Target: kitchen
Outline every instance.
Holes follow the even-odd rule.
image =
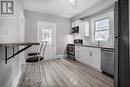
[[[129,34],[128,25],[128,0],[122,1],[124,0],[81,0],[83,1],[77,0],[13,0],[11,1],[5,0],[0,1],[1,6],[0,21],[0,83],[0,87],[63,87],[129,87],[129,59],[128,32]],[[7,5],[7,9],[3,9]]]
[[[84,20],[86,21],[82,20],[77,20],[73,22],[72,23],[72,32],[69,34],[72,35],[74,38],[74,43],[72,44],[68,44],[67,48],[68,48],[67,52],[69,57],[76,60],[89,65],[98,70],[99,70],[103,71],[112,75],[114,75],[114,9],[113,7],[109,8],[111,9],[105,10],[105,12],[100,12],[100,15],[96,14],[92,16],[94,17],[88,17],[88,18]],[[97,29],[97,30],[94,28],[95,26]],[[73,52],[73,56],[71,55]],[[69,54],[70,51],[70,56]]]

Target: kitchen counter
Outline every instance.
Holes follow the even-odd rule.
[[[0,43],[0,46],[20,46],[33,45],[39,45],[39,43],[37,42],[17,42],[13,43]]]
[[[17,42],[13,43],[0,43],[0,47],[4,47],[5,49],[5,64],[7,64],[7,60],[8,60],[15,57],[17,55],[29,48],[34,45],[39,45],[39,43],[37,42]],[[13,54],[12,55],[8,57],[8,48],[9,46],[12,47],[12,52]],[[17,49],[17,52],[14,52],[14,48],[16,45]],[[26,46],[20,49],[18,47],[21,46]]]
[[[114,50],[114,48],[106,46],[100,46],[94,45],[90,45],[78,44],[72,44],[72,45],[85,47],[89,47],[98,48],[105,49],[109,49]]]

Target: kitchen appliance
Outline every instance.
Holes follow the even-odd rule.
[[[115,32],[114,30],[115,36],[114,34],[115,40],[115,65],[114,80],[114,87],[130,87],[130,63],[129,48],[129,21],[129,0],[119,0],[115,3],[115,7],[114,11],[115,15],[114,18],[115,16],[114,22],[115,20],[114,25],[115,26],[114,28]]]
[[[70,34],[79,33],[79,26],[74,26],[76,27],[72,27],[72,30]]]
[[[102,48],[101,51],[101,68],[102,72],[104,72],[113,76],[114,74],[114,49],[108,48]]]
[[[81,39],[75,39],[74,42],[74,44],[83,44],[83,40]]]
[[[83,44],[83,40],[81,39],[75,39],[74,42],[74,44],[67,44],[67,58],[69,58],[75,60],[75,46],[76,44],[80,45]]]
[[[73,44],[67,44],[67,58],[69,58],[75,60],[75,45]]]

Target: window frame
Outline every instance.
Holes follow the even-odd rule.
[[[48,41],[47,42],[52,43],[52,39],[51,36],[52,38],[51,34],[52,36],[51,32],[52,33],[51,29],[45,29],[50,31],[50,40]],[[41,39],[43,43],[45,41],[46,42],[46,40],[43,40],[43,29],[45,28],[41,29]]]
[[[100,18],[94,21],[94,33],[93,38],[94,42],[99,42],[97,41],[104,42],[108,42],[110,37],[110,17],[104,17]],[[95,37],[97,31],[96,28],[96,23],[97,21],[106,20],[104,19],[109,19],[109,30],[108,28],[109,32],[109,36],[108,40],[96,40]],[[103,31],[102,29],[101,31]]]
[[[110,27],[109,32],[109,39],[105,41],[104,39],[104,41],[102,40],[100,41],[102,45],[109,45],[113,47],[114,45],[113,46],[114,40],[114,12],[112,9],[111,11],[104,13],[100,14],[99,16],[99,14],[96,16],[92,16],[94,17],[90,18],[91,32],[91,41],[93,44],[97,44],[98,40],[95,40],[95,27],[94,23],[95,21],[107,18],[109,18],[109,29]]]

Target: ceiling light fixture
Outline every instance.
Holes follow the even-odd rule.
[[[75,3],[75,0],[69,0],[71,4],[72,3]]]
[[[70,3],[72,7],[76,7],[77,3],[77,0],[69,0]]]

